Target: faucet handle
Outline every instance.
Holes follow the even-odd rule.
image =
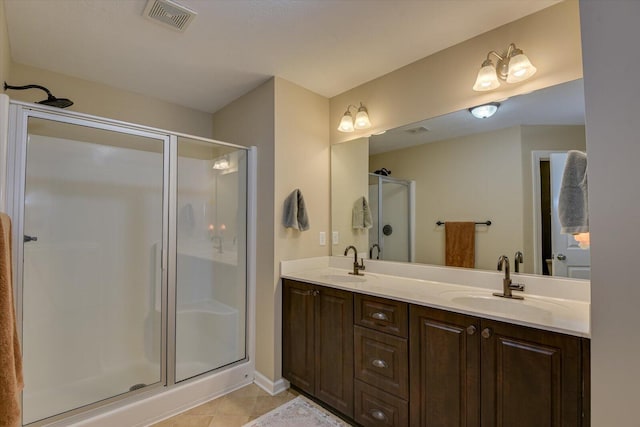
[[[517,291],[522,291],[522,293],[525,289],[525,284],[517,283],[510,283],[509,285],[510,289]]]
[[[365,270],[364,260],[362,257],[359,266],[358,264],[358,269],[361,270]]]

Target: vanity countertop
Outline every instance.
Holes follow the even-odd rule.
[[[524,296],[524,300],[514,300],[493,296],[492,292],[502,292],[502,274],[495,272],[425,265],[374,261],[365,261],[366,269],[361,277],[349,274],[354,259],[343,257],[319,257],[292,261],[282,261],[281,266],[281,277],[350,291],[375,296],[383,297],[406,302],[495,320],[583,337],[590,338],[590,320],[589,281],[551,278],[529,275],[512,275],[513,283],[525,283],[525,292],[514,291],[514,295]]]

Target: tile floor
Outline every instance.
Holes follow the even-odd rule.
[[[173,417],[155,424],[151,427],[238,427],[258,417],[295,398],[299,394],[292,390],[285,391],[273,397],[253,383],[229,394],[205,403]]]

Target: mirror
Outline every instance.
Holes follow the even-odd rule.
[[[556,275],[589,279],[589,251],[580,247],[581,265],[561,269],[554,255],[578,248],[578,242],[570,235],[553,235],[555,206],[553,200],[557,195],[564,165],[563,154],[570,150],[586,151],[585,140],[583,83],[580,79],[501,101],[495,116],[479,120],[464,110],[389,130],[385,133],[332,145],[332,227],[334,242],[337,232],[338,242],[332,246],[334,255],[342,255],[346,245],[355,245],[362,256],[374,259],[380,255],[379,259],[445,265],[445,225],[438,222],[469,221],[480,223],[475,226],[475,268],[495,271],[498,257],[505,253],[512,261],[517,250],[524,254],[519,272],[552,275],[555,265]],[[363,221],[363,200],[367,202],[370,220]],[[554,161],[558,176],[551,169]]]

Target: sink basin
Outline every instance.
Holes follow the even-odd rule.
[[[321,278],[328,281],[348,283],[353,283],[364,282],[367,280],[362,276],[358,276],[346,274],[332,274],[322,275]]]
[[[485,312],[490,312],[514,316],[543,316],[547,317],[555,313],[563,312],[569,309],[560,303],[524,296],[525,300],[518,300],[498,297],[490,294],[477,294],[460,291],[450,291],[440,294],[453,303],[459,305]]]

